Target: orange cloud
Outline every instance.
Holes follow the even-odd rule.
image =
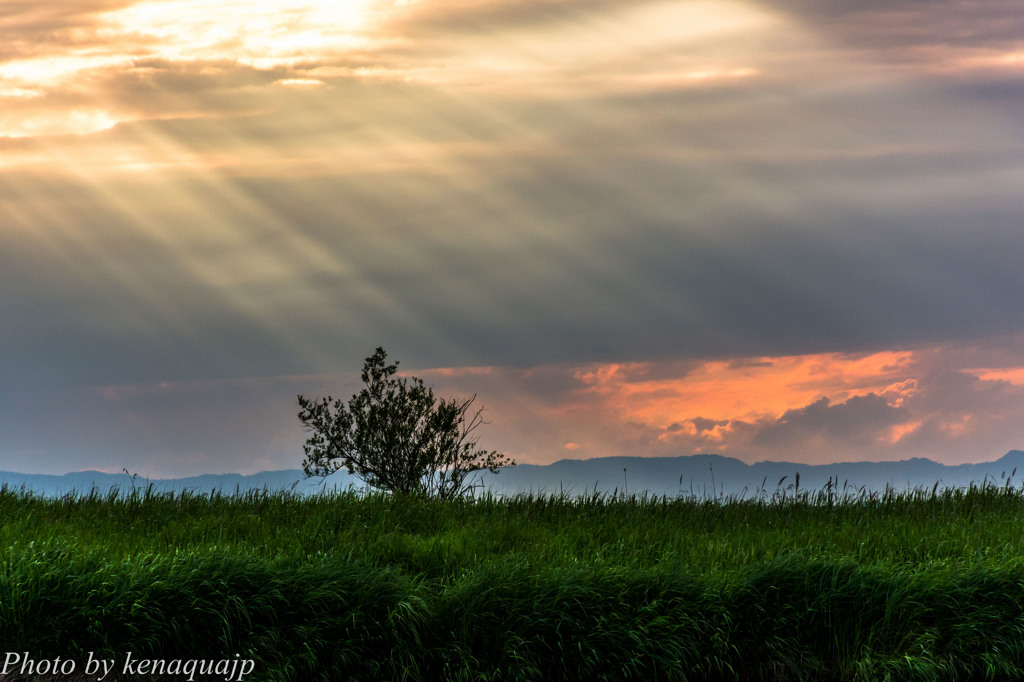
[[[903,439],[919,435],[922,416],[904,405],[918,398],[921,363],[932,350],[849,354],[837,353],[697,361],[624,362],[527,368],[451,368],[412,372],[438,384],[441,393],[476,393],[488,408],[489,432],[522,462],[542,463],[569,449],[575,458],[621,455],[671,455],[710,452],[728,453],[750,459],[802,457],[877,448],[877,457],[888,447],[904,446]]]
[[[963,370],[966,372],[972,374],[985,381],[1004,381],[1016,385],[1024,385],[1024,367],[1013,367],[1009,368],[975,369]]]
[[[577,376],[589,392],[626,419],[661,428],[697,417],[716,420],[729,419],[755,419],[769,415],[777,415],[808,404],[821,397],[840,402],[852,396],[873,392],[897,397],[913,388],[906,370],[914,357],[910,351],[888,351],[865,355],[850,355],[835,353],[780,357],[765,357],[736,361],[717,360],[701,363],[679,378],[657,378],[652,371],[640,372],[641,365],[612,364],[592,366],[578,372]],[[630,375],[641,374],[645,377],[634,381]]]

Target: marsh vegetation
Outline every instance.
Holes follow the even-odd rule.
[[[1024,675],[1024,496],[1009,484],[964,490],[842,495],[830,490],[726,500],[530,496],[441,499],[419,496],[343,493],[306,497],[256,492],[234,495],[140,491],[45,498],[10,490],[0,491],[0,637],[6,650],[46,657],[122,656],[129,648],[139,658],[252,658],[252,680],[374,679],[450,680],[813,680],[1010,679]]]

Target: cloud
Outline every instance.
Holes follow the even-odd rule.
[[[923,46],[954,48],[1019,48],[1024,22],[1014,0],[999,0],[984,3],[941,0],[934,2],[906,0],[847,3],[837,0],[816,1],[796,0],[763,0],[761,4],[789,12],[811,23],[815,28],[844,38],[854,45],[880,51],[898,51],[904,55],[911,54]]]
[[[448,0],[444,2],[408,4],[408,11],[393,14],[389,19],[391,29],[404,35],[419,32],[426,34],[457,31],[478,34],[482,32],[527,28],[534,28],[548,24],[576,23],[588,18],[635,7],[639,4],[653,4],[649,1],[639,3],[629,0],[538,0],[528,3],[516,2],[512,3],[499,0]]]
[[[1015,198],[974,209],[963,195],[935,196],[933,208],[835,209],[831,216],[812,194],[767,177],[764,199],[702,181],[698,164],[595,164],[533,160],[525,178],[514,160],[468,159],[438,143],[438,154],[455,164],[448,174],[426,175],[415,171],[295,179],[234,179],[176,171],[150,177],[110,179],[91,187],[83,180],[5,177],[6,250],[0,258],[12,284],[0,297],[13,307],[10,341],[40,361],[23,365],[23,373],[73,360],[80,374],[107,367],[150,375],[162,367],[213,367],[227,355],[248,374],[272,374],[279,363],[290,373],[328,372],[336,348],[367,349],[386,342],[418,366],[510,365],[777,356],[908,347],[1020,330],[1024,319],[1014,292],[1024,289],[1017,242]],[[182,138],[189,144],[163,158],[156,152],[127,156],[129,163],[172,164],[179,154],[217,154],[217,126],[183,122],[149,126],[158,139]],[[48,309],[53,338],[73,339],[76,348],[43,357],[37,312]],[[128,149],[146,140],[145,130],[120,129],[109,133]],[[796,194],[792,221],[770,215],[784,193]],[[253,168],[260,168],[260,146],[252,146]],[[259,337],[258,347],[241,341]]]
[[[455,2],[367,4],[359,17],[341,13],[316,26],[334,4],[293,4],[294,31],[274,4],[224,3],[217,11],[240,10],[234,21],[221,21],[200,2],[182,2],[179,32],[150,4],[95,1],[57,10],[37,3],[6,3],[0,39],[0,342],[14,362],[5,372],[7,397],[68,388],[326,374],[355,365],[381,343],[411,367],[499,367],[520,402],[501,409],[530,436],[505,433],[522,453],[537,452],[540,437],[579,444],[578,453],[752,446],[759,428],[781,441],[828,437],[855,447],[888,432],[894,452],[922,452],[983,431],[981,413],[923,402],[954,378],[906,368],[929,348],[960,348],[953,369],[1017,367],[1013,349],[972,358],[965,349],[1024,332],[1024,269],[1019,245],[1022,167],[1018,20],[1012,3],[598,2]],[[1014,390],[983,380],[960,389],[979,404],[1014,405]],[[991,449],[1007,442],[1008,422],[993,423]],[[581,420],[572,428],[542,416],[544,411]],[[890,388],[913,380],[918,392]],[[883,429],[893,414],[907,420]]]
[[[799,409],[789,410],[776,420],[758,425],[752,444],[756,447],[766,447],[776,449],[795,446],[804,452],[808,449],[808,441],[817,441],[821,447],[853,445],[858,446],[876,446],[888,433],[891,428],[906,421],[911,413],[905,408],[892,406],[882,397],[873,392],[862,396],[854,396],[842,403],[834,404],[825,396]]]
[[[212,12],[208,4],[181,0],[162,4],[100,5],[57,21],[51,17],[33,17],[41,28],[31,48],[0,61],[0,95],[21,96],[22,120],[10,115],[0,122],[0,136],[96,132],[119,122],[184,115],[217,117],[235,111],[230,104],[243,95],[272,102],[281,96],[267,89],[268,84],[315,80],[326,83],[350,80],[394,82],[448,88],[480,96],[543,98],[682,87],[750,76],[757,72],[734,47],[738,38],[748,41],[770,18],[741,4],[675,3],[543,3],[417,3],[399,6],[370,1],[340,6],[313,1],[287,7],[265,2],[257,12],[250,3],[222,3]],[[473,29],[442,40],[443,28],[468,22]],[[58,117],[57,110],[73,105],[93,118]],[[26,123],[31,117],[48,119],[47,125]],[[135,100],[135,108],[120,106],[127,97]],[[96,123],[102,113],[107,124]]]
[[[670,370],[660,380],[657,375],[658,363],[647,363],[642,375],[632,366],[632,378],[617,365],[592,365],[575,368],[575,382],[568,381],[568,367],[530,369],[533,376],[550,371],[562,378],[556,391],[547,392],[536,383],[527,390],[517,369],[460,375],[467,384],[474,384],[491,409],[497,442],[514,443],[521,461],[545,461],[540,452],[555,452],[540,443],[576,443],[575,456],[592,457],[627,453],[644,456],[669,456],[702,453],[722,453],[749,461],[767,460],[818,463],[855,460],[889,460],[925,457],[948,463],[991,460],[1020,445],[1019,415],[1024,408],[1024,387],[1002,380],[978,378],[961,364],[1000,357],[1011,377],[1024,359],[1008,345],[984,349],[962,343],[891,355],[860,356],[822,355],[762,359],[753,363],[703,363],[678,376]],[[529,416],[508,429],[509,415]]]
[[[933,451],[953,460],[957,455],[980,458],[980,452],[996,452],[1019,447],[1021,436],[1019,425],[1020,410],[1024,410],[1024,386],[999,379],[982,379],[966,370],[957,371],[951,368],[935,368],[919,377],[917,390],[902,403],[915,415],[913,428],[900,438],[898,446],[908,451]]]
[[[720,452],[750,462],[767,459],[814,463],[853,460],[892,460],[923,456],[947,463],[991,460],[1020,445],[1019,415],[1024,411],[1024,386],[999,379],[982,379],[967,368],[981,364],[1014,377],[1024,366],[1019,336],[985,347],[964,344],[867,356],[824,355],[758,358],[756,362],[685,362],[659,375],[659,363],[528,366],[417,368],[403,349],[387,348],[402,372],[421,377],[444,397],[476,395],[487,423],[480,431],[482,446],[506,452],[522,463],[547,463],[570,455],[583,458],[618,455],[659,456]],[[336,348],[334,373],[304,376],[245,377],[70,386],[60,382],[15,387],[0,394],[0,443],[9,469],[62,472],[72,466],[59,454],[73,437],[76,461],[118,472],[125,465],[145,475],[178,475],[198,471],[251,471],[298,466],[304,436],[295,416],[294,395],[347,397],[359,389],[358,369],[373,347]]]
[[[99,26],[99,15],[134,4],[131,0],[84,0],[71,3],[40,3],[29,0],[9,0],[4,3],[4,14],[0,18],[0,62],[33,57],[39,55],[52,55],[55,50],[62,50],[79,46],[84,33]]]

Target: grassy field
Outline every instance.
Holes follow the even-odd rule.
[[[160,679],[189,680],[180,670],[188,662],[252,661],[251,670],[219,668],[209,679],[282,680],[624,680],[918,680],[1011,679],[1024,677],[1024,495],[1009,486],[988,486],[965,491],[843,495],[831,490],[727,501],[524,497],[446,502],[348,494],[303,498],[280,494],[213,495],[101,494],[44,499],[12,491],[0,491],[0,657],[17,655],[5,679],[33,678],[17,666],[25,660],[75,662],[75,672],[45,679],[81,679],[89,659],[111,659],[110,679],[152,679],[152,669],[123,667],[126,656],[179,667]]]

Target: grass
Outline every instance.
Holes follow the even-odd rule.
[[[0,652],[29,652],[37,658],[102,656],[123,659],[126,652],[159,660],[239,657],[256,661],[251,680],[438,679],[465,680],[688,679],[755,680],[918,680],[1003,679],[1024,677],[1024,493],[1007,485],[988,485],[965,490],[838,494],[833,489],[726,500],[527,496],[450,501],[346,493],[307,497],[255,492],[239,495],[94,492],[51,500],[12,490],[0,490]]]

